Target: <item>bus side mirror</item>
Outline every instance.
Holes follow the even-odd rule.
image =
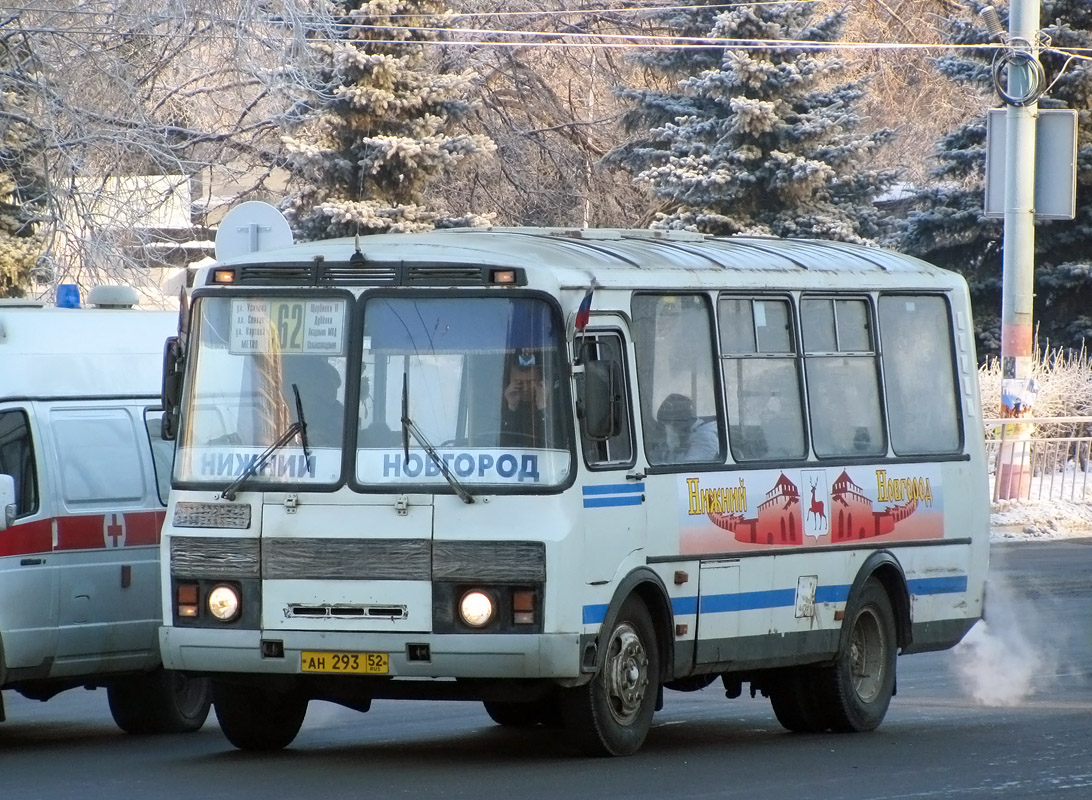
[[[14,523],[17,512],[17,508],[15,496],[15,484],[13,475],[0,474],[0,512],[0,531],[6,530]]]
[[[620,419],[621,399],[619,395],[618,365],[613,361],[587,361],[584,366],[584,387],[583,412],[586,436],[594,440],[605,440],[617,435],[620,429]]]
[[[161,435],[164,440],[174,440],[177,434],[183,370],[185,359],[179,336],[172,336],[166,340],[164,352],[161,400],[163,408]]]

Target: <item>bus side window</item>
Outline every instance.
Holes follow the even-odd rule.
[[[817,457],[846,457],[882,455],[887,451],[881,411],[878,362],[868,300],[862,298],[804,297],[801,301],[801,323],[805,356],[805,367],[813,446]]]
[[[27,416],[23,411],[0,411],[0,474],[10,475],[14,477],[17,512],[17,517],[25,516],[35,513],[39,506],[36,467],[34,453]]]
[[[582,417],[580,421],[581,445],[585,461],[590,467],[630,467],[634,462],[634,445],[632,431],[629,382],[627,377],[624,344],[621,334],[610,332],[593,332],[585,336],[581,344],[584,362],[612,362],[619,381],[618,392],[620,403],[618,418],[618,428],[615,434],[605,439],[593,439],[588,434]],[[581,373],[577,380],[578,400],[583,407],[585,384]]]
[[[729,425],[729,441],[733,458],[737,461],[804,458],[807,453],[805,436],[799,361],[792,324],[791,306],[787,298],[767,297],[754,298],[724,296],[719,300],[718,309],[723,381]]]
[[[645,452],[650,465],[666,466],[722,463],[724,456],[724,431],[718,410],[712,317],[708,297],[698,294],[638,294],[633,297],[633,324]]]
[[[878,307],[880,337],[882,346],[892,448],[897,455],[926,455],[957,452],[961,449],[960,407],[956,384],[951,323],[947,301],[941,296],[911,295],[886,295],[880,297]]]

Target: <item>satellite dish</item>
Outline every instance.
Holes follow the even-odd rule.
[[[218,262],[260,251],[276,249],[293,245],[293,238],[289,224],[280,211],[270,204],[258,201],[247,201],[230,210],[220,224],[215,239],[215,255]]]

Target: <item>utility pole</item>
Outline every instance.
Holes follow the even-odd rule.
[[[1001,352],[1003,382],[1001,415],[1007,417],[1032,416],[1036,391],[1032,376],[1034,344],[1033,322],[1036,122],[1038,115],[1037,101],[1043,90],[1043,71],[1038,59],[1040,44],[1040,0],[1011,0],[1008,37],[1004,37],[1007,49],[999,54],[1001,64],[995,61],[995,83],[1003,70],[1007,70],[1007,87],[996,86],[1006,105],[1005,123],[1006,139],[1004,204],[1002,325]],[[1026,440],[1031,434],[1031,425],[1014,424],[1008,427],[1012,439],[1025,439],[1024,445],[1011,441],[1010,459],[1002,458],[998,496],[1007,499],[1026,495],[1030,481],[1030,462]],[[995,13],[984,18],[991,33],[1002,32]]]

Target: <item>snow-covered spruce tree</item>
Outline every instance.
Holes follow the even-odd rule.
[[[683,228],[724,235],[744,232],[855,241],[873,240],[879,230],[873,200],[894,182],[894,173],[870,168],[870,157],[892,134],[887,130],[859,134],[860,119],[853,108],[864,92],[860,82],[838,82],[848,63],[828,48],[769,44],[771,40],[835,42],[845,22],[842,12],[817,18],[809,3],[737,6],[716,16],[707,37],[728,40],[722,50],[694,49],[668,52],[662,57],[668,69],[678,70],[688,57],[694,68],[672,91],[622,90],[637,106],[629,117],[630,130],[642,130],[637,139],[614,149],[604,162],[623,168],[648,187],[660,204],[649,221],[654,227]],[[647,58],[651,69],[656,57]]]
[[[432,0],[334,0],[326,4],[334,20],[336,37],[317,37],[313,44],[323,65],[321,78],[326,87],[310,107],[301,107],[284,142],[287,150],[286,166],[290,173],[289,192],[281,206],[297,235],[305,239],[472,224],[477,221],[472,213],[449,214],[430,206],[427,191],[430,183],[450,174],[465,158],[491,151],[492,143],[483,136],[456,133],[456,126],[470,112],[470,76],[445,73],[441,72],[441,48],[424,42],[440,40],[436,29],[445,21],[445,4]]]
[[[1092,7],[1084,0],[1044,0],[1041,17],[1053,48],[1040,53],[1051,91],[1039,100],[1039,108],[1070,108],[1078,110],[1078,156],[1076,218],[1071,221],[1042,222],[1036,228],[1034,320],[1042,346],[1080,349],[1083,340],[1092,341],[1092,110],[1092,63],[1086,60],[1070,60],[1065,50],[1092,47]],[[912,210],[889,243],[898,248],[965,275],[971,290],[979,358],[983,360],[1000,355],[1002,290],[1002,220],[984,218],[985,118],[979,118],[949,133],[938,142],[933,184],[916,195]],[[938,59],[937,66],[949,79],[978,86],[996,100],[992,80],[991,53],[962,50],[959,55]],[[975,21],[953,23],[953,44],[984,44],[989,36],[976,20],[982,5],[974,1],[969,8]]]
[[[47,182],[41,168],[42,143],[26,111],[25,93],[27,88],[28,64],[32,59],[26,40],[19,31],[0,38],[0,297],[23,297],[30,282],[30,273],[43,249],[38,230],[47,210]]]

